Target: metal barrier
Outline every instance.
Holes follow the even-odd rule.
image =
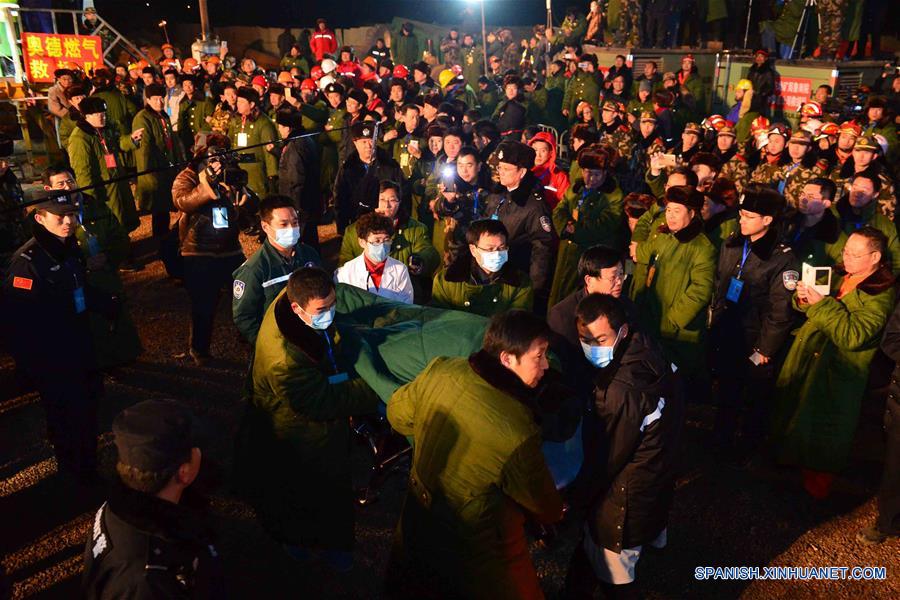
[[[103,59],[105,64],[110,68],[114,68],[118,53],[112,54],[113,49],[119,46],[135,61],[143,59],[149,63],[151,62],[147,56],[109,23],[97,14],[97,26],[88,34],[101,37],[104,46]],[[58,16],[65,21],[70,17],[72,21],[72,33],[78,34],[81,28],[80,19],[85,13],[81,10],[30,8],[19,7],[19,13],[46,14],[50,15],[53,29],[52,33],[59,33]],[[20,19],[19,26],[22,31],[27,31],[24,21]]]
[[[538,124],[537,126],[540,131],[550,133],[553,137],[557,148],[559,147],[560,137],[557,129],[549,125],[543,124]]]

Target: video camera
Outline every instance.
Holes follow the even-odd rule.
[[[219,162],[221,166],[221,170],[217,173],[211,164],[207,164],[205,171],[209,184],[212,185],[221,183],[235,189],[238,189],[248,184],[248,176],[247,172],[240,168],[239,164],[243,162],[254,162],[255,158],[251,155],[246,155],[235,152],[228,152],[223,154],[213,153],[217,155],[209,159],[208,162]]]

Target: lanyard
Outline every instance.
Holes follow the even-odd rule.
[[[750,253],[750,246],[749,241],[745,239],[741,262],[740,264],[738,273],[736,277],[737,279],[741,279],[742,272],[747,259]]]
[[[586,188],[585,189],[582,193],[580,200],[578,201],[576,209],[580,211],[580,210],[582,206],[586,200],[590,192],[590,190]]]
[[[480,190],[476,189],[474,195],[473,218],[477,219],[479,214],[479,191]]]
[[[323,330],[323,334],[326,342],[327,354],[329,360],[332,366],[334,373],[337,375],[338,371],[336,363],[330,338],[328,334],[327,330]]]

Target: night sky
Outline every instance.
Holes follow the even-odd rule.
[[[469,6],[481,20],[479,3],[460,0],[350,0],[329,2],[294,0],[209,0],[210,19],[213,25],[235,25],[282,26],[287,22],[296,27],[313,27],[317,17],[324,17],[335,27],[352,27],[390,21],[393,16],[403,16],[422,21],[452,24],[460,21],[462,10]],[[155,23],[164,18],[171,22],[199,22],[196,0],[94,0],[99,12],[110,16],[114,26],[141,23]],[[485,0],[487,24],[519,26],[541,23],[546,20],[545,0]],[[565,8],[571,5],[587,8],[589,1],[553,0],[554,19],[558,24]]]

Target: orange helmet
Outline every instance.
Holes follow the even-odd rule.
[[[174,46],[169,43],[165,43],[161,45],[161,50],[170,49],[174,51]]]
[[[822,117],[824,113],[821,104],[815,101],[808,101],[801,106],[800,110],[800,114],[805,116],[812,117]]]
[[[184,60],[182,67],[183,72],[187,73],[191,73],[191,72],[199,67],[199,64],[197,60],[193,58],[188,58]]]
[[[219,56],[215,55],[208,55],[204,60],[204,62],[216,64],[217,65],[221,63],[221,60]]]
[[[285,71],[281,71],[277,77],[277,83],[284,85],[293,83],[293,78],[289,72]]]
[[[821,127],[817,133],[815,134],[814,139],[817,141],[823,138],[831,136],[838,136],[840,132],[840,127],[836,123],[830,122],[825,122]]]
[[[854,121],[850,120],[843,123],[839,126],[839,134],[844,134],[844,133],[852,135],[857,138],[862,135],[862,130],[861,126]]]

